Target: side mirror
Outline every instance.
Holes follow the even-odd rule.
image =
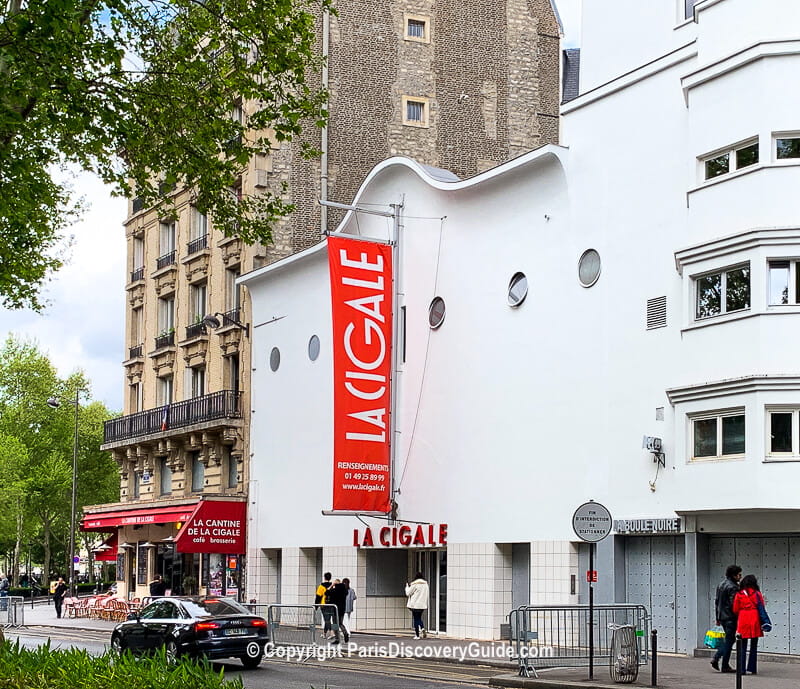
[[[130,612],[127,616],[127,620],[130,621],[135,621],[139,622],[140,620],[139,614],[136,612]]]

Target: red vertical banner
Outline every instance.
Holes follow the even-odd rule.
[[[390,393],[392,332],[392,246],[331,235],[327,240],[331,284],[333,329],[334,433],[333,510],[389,512],[391,499],[390,416],[391,397]]]

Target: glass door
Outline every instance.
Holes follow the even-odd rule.
[[[446,632],[447,590],[447,550],[431,550],[429,551],[416,551],[415,556],[416,567],[414,571],[422,572],[423,576],[429,585],[430,594],[427,613],[426,628],[431,632],[442,633]]]

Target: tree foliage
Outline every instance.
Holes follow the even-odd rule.
[[[75,373],[64,379],[59,378],[49,359],[34,344],[8,338],[0,350],[0,477],[0,550],[19,562],[23,545],[36,541],[42,544],[42,560],[45,572],[49,572],[52,552],[57,571],[65,572],[71,510],[72,465],[76,407],[68,402],[76,398],[76,390],[88,391],[88,382],[82,373]],[[80,404],[78,408],[77,500],[78,516],[83,505],[117,501],[119,487],[117,467],[108,454],[99,450],[103,437],[103,422],[112,416],[99,402],[87,402],[85,393],[79,393]],[[54,410],[46,402],[52,397],[59,399],[60,405]]]
[[[315,55],[315,18],[330,0],[10,0],[0,8],[0,299],[6,306],[42,308],[36,290],[60,264],[61,234],[79,209],[69,206],[69,191],[52,177],[53,165],[69,162],[95,172],[120,193],[139,196],[145,206],[170,203],[169,191],[176,186],[191,189],[200,210],[209,213],[226,234],[238,234],[245,242],[269,241],[271,225],[291,209],[278,190],[240,198],[233,189],[252,155],[267,154],[274,145],[299,135],[302,123],[323,124],[325,94],[312,83],[320,59]],[[249,104],[246,118],[232,116],[241,101]]]

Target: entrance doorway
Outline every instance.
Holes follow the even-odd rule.
[[[446,632],[447,604],[447,550],[424,550],[415,552],[415,565],[414,572],[422,572],[423,576],[429,585],[430,595],[427,613],[426,629],[430,632],[441,633]]]

